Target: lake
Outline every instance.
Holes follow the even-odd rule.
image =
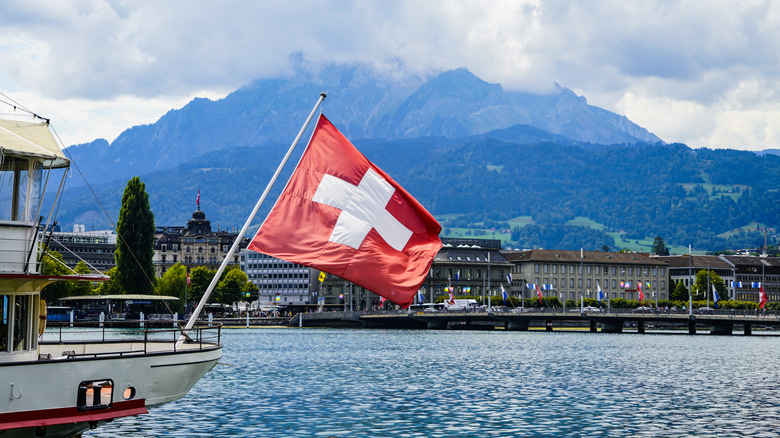
[[[224,357],[183,399],[150,410],[148,415],[119,419],[86,433],[83,437],[185,437],[442,437],[573,436],[596,437],[654,436],[776,436],[780,427],[780,409],[777,402],[780,355],[780,336],[715,336],[711,335],[560,332],[449,331],[265,328],[261,329],[223,329]]]

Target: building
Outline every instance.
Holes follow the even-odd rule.
[[[737,255],[733,256],[729,255],[719,256],[730,263],[734,266],[735,273],[733,282],[729,283],[730,291],[733,291],[733,300],[759,302],[759,283],[764,289],[767,295],[769,301],[776,301],[780,300],[780,258],[770,257],[745,256]]]
[[[623,298],[629,300],[638,300],[639,294],[638,284],[642,282],[642,290],[647,300],[668,300],[667,263],[640,253],[624,253],[533,249],[521,251],[503,251],[503,255],[512,265],[512,290],[514,295],[529,298],[536,296],[536,291],[531,289],[528,285],[537,285],[544,296],[556,297],[579,301],[580,297],[589,298],[596,298],[597,284],[608,298]]]
[[[198,208],[193,214],[185,227],[158,227],[155,233],[154,255],[153,262],[157,277],[162,276],[167,269],[177,263],[181,263],[190,270],[195,267],[203,266],[216,271],[219,267],[237,237],[237,233],[222,231],[212,232],[210,221],[206,219],[205,213]],[[239,264],[239,254],[235,253],[228,266]],[[238,250],[245,248],[249,244],[249,239],[243,238]]]
[[[112,230],[92,231],[85,231],[83,225],[74,224],[72,232],[53,231],[48,244],[48,250],[59,252],[62,256],[65,264],[72,269],[82,260],[92,267],[102,272],[106,272],[115,266],[114,254],[116,249],[117,236]]]
[[[671,283],[670,288],[673,289],[678,282],[682,281],[686,288],[690,290],[692,285],[696,280],[696,274],[700,271],[705,270],[709,270],[715,273],[723,279],[728,291],[728,299],[734,299],[735,293],[734,284],[736,272],[735,265],[728,260],[722,257],[711,255],[679,255],[675,256],[656,256],[652,258],[668,263],[669,275]]]
[[[241,270],[247,274],[249,280],[259,288],[258,306],[304,304],[310,304],[310,276],[311,268],[292,263],[250,250],[245,249],[240,252],[239,261]]]
[[[442,238],[443,247],[435,256],[429,273],[420,289],[426,302],[435,302],[437,298],[449,296],[444,288],[453,287],[455,296],[466,296],[483,297],[487,295],[500,296],[500,285],[502,281],[506,283],[506,277],[512,266],[501,254],[501,240]],[[354,310],[371,309],[379,304],[379,296],[363,288],[327,273],[321,285],[315,283],[312,287],[324,305],[343,304],[345,308]],[[311,278],[317,278],[319,271],[313,271]]]

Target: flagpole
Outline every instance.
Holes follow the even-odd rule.
[[[233,244],[223,260],[215,275],[182,332],[182,333],[176,345],[180,345],[187,336],[187,332],[193,327],[198,317],[217,284],[221,275],[243,239],[245,234],[271,189],[291,155],[303,135],[311,120],[327,95],[323,92],[320,96],[310,114],[306,120],[268,184],[242,228]]]

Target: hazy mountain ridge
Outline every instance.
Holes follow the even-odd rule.
[[[404,139],[422,137],[464,138],[518,125],[528,125],[575,142],[609,144],[659,142],[658,138],[620,116],[587,104],[586,100],[561,87],[558,94],[544,96],[505,91],[499,84],[488,84],[464,68],[445,72],[428,80],[416,79],[402,81],[377,75],[369,67],[335,65],[316,72],[301,70],[289,77],[257,80],[219,100],[195,99],[180,109],[171,110],[153,124],[136,126],[125,131],[107,147],[105,141],[96,141],[68,149],[92,183],[102,183],[118,177],[123,178],[176,167],[194,157],[211,151],[243,146],[260,146],[267,144],[290,143],[300,128],[320,92],[329,92],[324,107],[327,116],[349,139]]]

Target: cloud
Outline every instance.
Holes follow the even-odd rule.
[[[680,141],[691,145],[761,149],[776,146],[777,82],[780,54],[776,49],[780,36],[780,7],[769,1],[562,1],[433,1],[411,0],[391,2],[318,0],[293,2],[230,0],[215,2],[201,0],[153,2],[133,0],[81,0],[70,2],[15,0],[0,3],[0,78],[7,93],[27,96],[73,121],[73,110],[83,111],[99,119],[89,131],[69,131],[78,143],[102,136],[112,140],[126,127],[154,120],[170,108],[183,106],[192,96],[218,97],[253,80],[287,74],[295,60],[292,53],[318,65],[336,62],[364,63],[395,76],[425,76],[464,66],[488,82],[500,83],[507,89],[544,93],[552,91],[556,82],[583,94],[591,103],[625,115],[668,141]]]

